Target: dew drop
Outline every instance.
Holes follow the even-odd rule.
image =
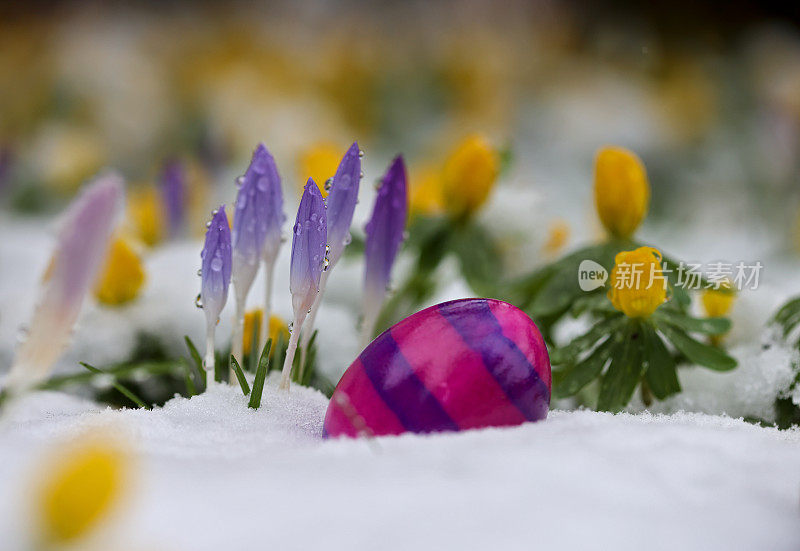
[[[325,183],[324,186],[325,191],[328,192],[331,190],[333,183],[333,178],[328,178]]]
[[[198,269],[197,272],[196,271],[198,277],[202,276],[202,269]]]
[[[206,228],[210,228],[211,226],[211,221],[207,221],[205,226]]]
[[[215,256],[212,260],[210,265],[211,269],[212,270],[216,272],[221,271],[223,266],[223,262],[221,258],[217,256]]]
[[[195,299],[195,305],[196,307],[201,309],[203,308],[203,304],[201,295],[202,294],[198,293]]]
[[[359,158],[363,158],[364,156],[364,152],[363,150],[359,150],[358,154]]]
[[[242,186],[244,182],[244,177],[242,176],[240,176],[236,178],[236,183],[237,187],[241,187]]]
[[[350,244],[352,241],[352,235],[348,232],[345,237],[344,241],[344,245],[346,246]]]
[[[364,178],[364,174],[363,171],[360,171],[359,176],[360,179],[363,179]]]
[[[212,210],[211,214],[213,215],[211,216],[216,216],[218,213],[219,212],[218,209],[214,209],[215,210]]]
[[[293,332],[293,328],[294,324],[295,323],[291,322],[288,325],[288,329],[289,333],[291,333]]]

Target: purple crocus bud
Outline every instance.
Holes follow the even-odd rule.
[[[220,314],[227,300],[228,290],[231,277],[232,261],[230,228],[223,204],[219,209],[214,212],[206,233],[204,246],[201,253],[201,287],[200,300],[206,316],[208,330],[216,326]]]
[[[94,283],[106,256],[111,235],[121,212],[124,194],[123,182],[120,176],[110,173],[98,177],[86,187],[68,208],[59,229],[56,246],[40,297],[28,330],[26,339],[18,349],[9,377],[9,386],[18,390],[26,388],[45,378],[51,367],[68,343],[72,329],[80,311],[84,298]]]
[[[309,178],[301,199],[293,232],[293,236],[290,271],[290,285],[295,319],[303,319],[313,304],[319,291],[319,286],[326,249],[327,235],[327,220],[325,204],[319,189],[313,180]]]
[[[161,184],[166,217],[170,236],[174,237],[180,234],[184,225],[186,204],[187,184],[186,173],[185,168],[181,162],[177,160],[171,160],[166,163],[162,171],[161,178]]]
[[[365,265],[363,333],[362,340],[368,342],[372,332],[375,320],[381,308],[389,281],[393,264],[403,238],[407,216],[407,182],[405,165],[402,156],[398,156],[394,160],[381,180],[371,217],[365,228],[366,236],[364,257]]]
[[[335,266],[350,238],[350,228],[357,200],[361,175],[361,155],[357,142],[354,142],[347,151],[341,161],[333,178],[332,186],[327,199],[328,213],[328,238],[330,249],[328,257],[331,267]]]
[[[282,194],[280,186],[280,179],[273,157],[262,143],[255,150],[250,164],[244,176],[239,180],[241,184],[237,194],[232,234],[233,256],[233,282],[238,294],[246,295],[256,275],[261,257],[269,255],[269,260],[274,260],[280,246],[281,238],[281,227],[285,217],[282,210]]]

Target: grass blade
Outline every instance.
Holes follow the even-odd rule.
[[[250,400],[248,405],[250,408],[257,409],[260,407],[264,384],[269,365],[269,357],[272,343],[272,339],[269,339],[262,351],[252,390],[250,396]]]
[[[243,372],[238,362],[235,357],[231,354],[230,359],[232,368],[237,378],[244,395],[247,396],[250,392],[250,388],[247,382]]]
[[[187,391],[187,394],[191,397],[197,395],[197,391],[196,387],[192,378],[192,371],[187,362],[181,361],[184,371],[184,379]]]
[[[150,409],[148,405],[131,391],[115,379],[113,379],[113,387],[126,397],[136,404],[139,407],[145,409]],[[93,366],[84,362],[79,362],[83,367],[92,372],[98,374],[107,374],[107,373]]]

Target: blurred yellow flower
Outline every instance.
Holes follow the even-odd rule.
[[[564,248],[569,240],[570,234],[570,228],[566,221],[562,219],[557,219],[552,222],[549,228],[548,236],[543,246],[543,250],[546,256],[552,258],[558,255],[560,251]]]
[[[723,317],[727,315],[732,308],[735,298],[735,294],[729,281],[726,281],[721,284],[719,289],[708,288],[704,290],[701,296],[701,300],[703,308],[707,316],[712,317]]]
[[[486,201],[499,173],[499,155],[483,136],[473,134],[464,139],[449,156],[446,161],[443,173],[442,191],[445,207],[451,215],[458,218],[468,216],[477,211]]]
[[[121,237],[116,237],[110,246],[104,267],[96,284],[94,291],[95,296],[99,302],[108,305],[120,305],[128,302],[136,298],[145,281],[145,273],[142,260],[128,239]]]
[[[243,353],[246,355],[250,353],[252,336],[254,330],[258,335],[263,317],[263,309],[250,310],[245,316],[243,335]],[[269,328],[268,338],[273,339],[273,345],[270,356],[275,352],[275,345],[279,336],[283,337],[284,342],[288,341],[289,334],[288,327],[284,320],[279,316],[271,314],[269,322]]]
[[[50,469],[44,473],[34,503],[39,535],[46,547],[67,544],[86,537],[96,530],[101,522],[107,519],[112,510],[117,507],[126,490],[130,473],[130,459],[119,443],[110,439],[93,435],[82,437],[80,443],[58,456],[58,462],[53,461]]]
[[[83,128],[60,127],[48,127],[36,146],[37,164],[40,168],[43,181],[54,188],[65,193],[71,193],[77,190],[82,183],[94,174],[102,167],[105,160],[105,155],[102,143],[94,132]]]
[[[134,232],[142,242],[149,246],[154,246],[163,239],[165,227],[164,210],[160,195],[152,185],[140,189],[130,190],[128,202],[128,216]]]
[[[433,215],[440,214],[444,209],[441,186],[441,172],[429,165],[425,165],[413,173],[409,183],[409,202],[411,215]]]
[[[310,147],[301,154],[298,161],[299,183],[301,191],[308,178],[313,178],[322,193],[323,197],[327,197],[327,192],[325,188],[326,181],[334,176],[344,152],[332,144],[327,142],[320,142]]]
[[[644,165],[634,153],[626,149],[618,147],[607,147],[599,150],[595,160],[594,190],[596,207],[600,220],[611,236],[626,239],[634,233],[645,217],[649,206],[650,190]]]
[[[617,254],[615,258],[615,264],[610,276],[611,287],[608,293],[608,297],[615,308],[631,318],[645,318],[651,315],[666,299],[666,280],[662,271],[661,260],[661,254],[657,249],[650,247],[641,247],[632,251],[624,251]]]

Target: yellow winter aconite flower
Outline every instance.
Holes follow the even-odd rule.
[[[608,293],[608,297],[615,308],[631,318],[645,318],[651,315],[666,299],[666,279],[662,271],[661,260],[661,253],[656,249],[649,247],[641,247],[632,251],[624,251],[617,254],[615,258],[615,265],[610,275],[611,288]]]
[[[553,258],[564,248],[569,240],[570,234],[570,228],[566,221],[559,219],[552,222],[549,228],[547,239],[543,246],[543,250],[546,256]]]
[[[149,186],[142,189],[133,190],[129,193],[128,208],[128,215],[135,234],[148,246],[154,246],[162,240],[165,226],[164,211],[160,195],[154,187]]]
[[[128,456],[119,444],[110,439],[89,437],[79,445],[59,455],[58,462],[47,472],[35,497],[34,505],[39,527],[39,534],[46,546],[67,544],[90,535],[118,504],[126,489],[130,469]]]
[[[445,164],[442,179],[442,190],[445,207],[453,217],[464,217],[472,214],[480,208],[486,201],[499,173],[499,155],[483,136],[475,134],[465,138],[449,156]]]
[[[710,288],[703,291],[701,298],[703,307],[708,317],[724,317],[729,313],[733,305],[735,298],[735,294],[731,287],[731,283],[726,281],[721,284],[719,289]]]
[[[299,177],[298,182],[302,182],[301,186],[304,185],[308,178],[312,178],[318,186],[324,198],[328,195],[325,186],[326,181],[334,176],[339,163],[344,152],[334,145],[326,142],[321,142],[312,146],[301,154],[298,163],[298,167]]]
[[[95,296],[99,302],[109,305],[121,305],[136,298],[145,281],[145,273],[141,259],[129,241],[122,237],[117,237],[110,245],[106,261],[94,290]]]
[[[260,330],[261,323],[263,318],[263,309],[257,309],[247,312],[245,315],[243,335],[243,353],[246,355],[250,353],[252,336],[254,329],[257,335]],[[283,336],[284,342],[288,340],[289,333],[287,323],[279,316],[271,314],[269,322],[269,328],[268,338],[273,339],[273,347],[271,351],[271,356],[275,349],[274,345],[277,341],[279,336]]]
[[[594,190],[596,208],[602,224],[613,237],[628,238],[633,234],[645,217],[649,206],[650,190],[644,165],[634,153],[626,149],[618,147],[607,147],[598,151],[595,161]]]
[[[427,164],[414,172],[409,182],[409,203],[411,215],[435,215],[441,213],[444,209],[441,185],[441,176],[440,171]]]

